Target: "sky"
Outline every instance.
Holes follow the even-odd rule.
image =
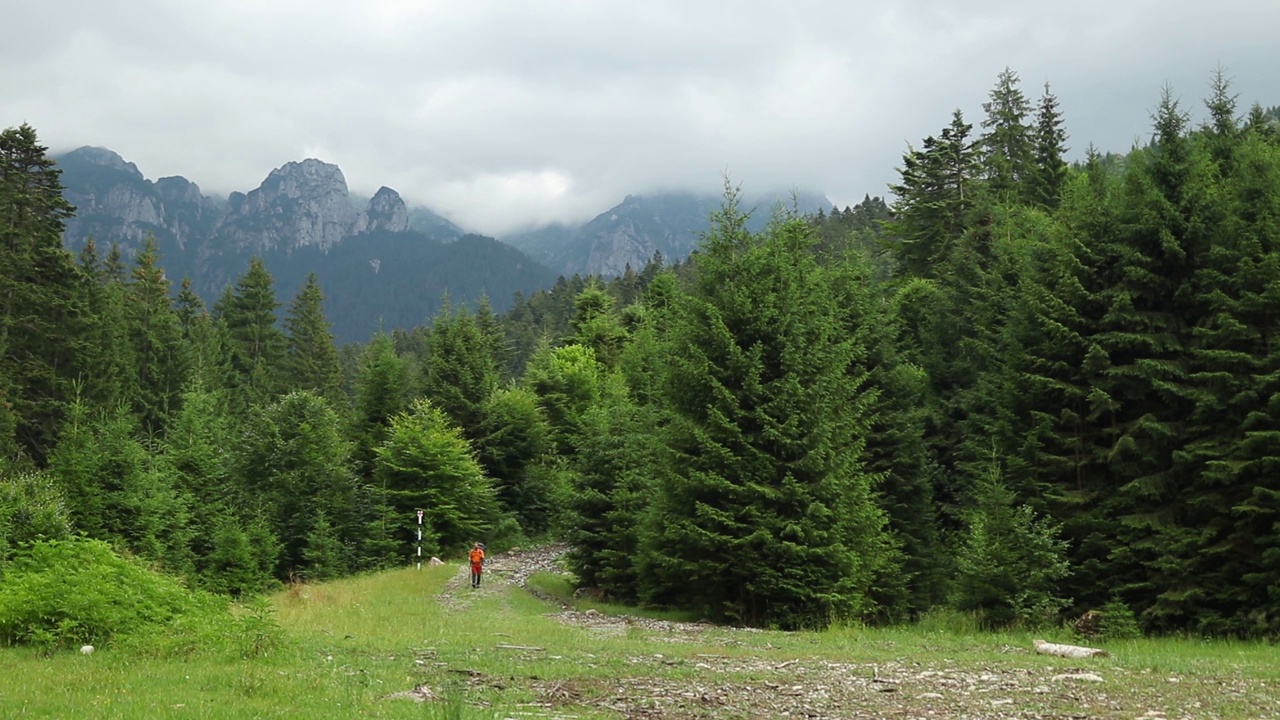
[[[274,167],[313,156],[340,165],[353,192],[368,196],[384,185],[470,230],[500,237],[524,227],[591,219],[629,195],[678,190],[716,192],[726,176],[749,192],[796,188],[820,191],[841,207],[886,192],[908,143],[938,132],[958,107],[975,126],[999,71],[1012,68],[1034,101],[1047,81],[1062,105],[1073,158],[1089,144],[1120,153],[1149,136],[1150,115],[1166,85],[1198,122],[1213,71],[1222,67],[1240,98],[1242,115],[1253,102],[1280,106],[1280,0],[1078,0],[1052,3],[1034,0],[886,0],[874,3],[833,0],[306,0],[61,0],[6,3],[0,57],[0,128],[29,122],[54,153],[89,144],[114,149],[151,179],[182,174],[212,196],[256,188]]]

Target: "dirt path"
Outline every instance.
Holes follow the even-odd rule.
[[[623,634],[636,627],[648,631],[649,639],[724,647],[724,654],[674,652],[625,658],[631,672],[614,678],[584,677],[554,681],[529,677],[524,684],[538,698],[517,715],[573,719],[587,707],[629,719],[738,718],[1005,718],[1035,719],[1132,718],[1139,720],[1169,720],[1230,715],[1264,718],[1280,718],[1280,694],[1275,687],[1229,677],[1161,677],[1157,687],[1176,688],[1177,693],[1162,691],[1115,665],[1067,660],[1050,665],[983,667],[951,662],[924,664],[906,658],[885,662],[834,661],[826,658],[773,659],[767,651],[739,653],[732,649],[755,630],[576,611],[559,604],[548,616],[603,636]],[[562,571],[556,564],[568,547],[557,545],[496,555],[489,560],[481,589],[469,588],[469,569],[464,565],[446,585],[439,599],[448,607],[462,610],[478,598],[513,585],[531,590],[526,580],[538,571]],[[474,674],[468,683],[477,688],[501,689],[511,680]],[[1030,654],[1030,648],[1005,648],[1009,654]]]

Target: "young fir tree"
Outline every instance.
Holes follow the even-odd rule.
[[[190,497],[177,487],[167,467],[151,455],[137,437],[139,428],[135,417],[123,407],[110,411],[93,411],[78,398],[70,406],[65,433],[50,458],[50,468],[67,497],[75,499],[70,508],[75,528],[90,537],[121,544],[133,552],[160,563],[176,574],[189,572],[191,565],[190,540]]]
[[[862,466],[870,400],[866,391],[865,346],[843,331],[835,294],[809,254],[814,237],[806,220],[793,217],[780,219],[760,239],[749,236],[733,190],[729,192],[698,257],[695,288],[679,302],[667,346],[667,402],[672,416],[664,434],[670,463],[663,469],[643,542],[642,595],[648,599],[692,608],[715,617],[753,625],[816,627],[873,610],[870,600],[874,579],[897,557],[882,512],[873,500],[872,479]]]
[[[567,345],[555,348],[543,347],[530,359],[524,378],[525,385],[538,397],[538,403],[550,426],[556,454],[570,460],[576,453],[583,430],[583,416],[598,400],[602,375],[602,368],[591,349],[578,345]]]
[[[626,341],[626,333],[615,314],[613,298],[593,279],[575,300],[575,311],[570,323],[574,333],[572,342],[592,349],[597,360],[607,368],[612,369],[617,367],[623,347]]]
[[[1057,583],[1069,574],[1065,542],[1058,538],[1059,528],[1037,516],[1028,505],[1017,505],[1013,491],[1003,483],[998,458],[992,458],[988,476],[977,484],[965,531],[957,555],[958,574],[953,602],[958,610],[977,613],[985,626],[1000,627],[1018,624],[1035,626],[1047,623],[1069,602],[1060,596]]]
[[[414,544],[415,514],[418,509],[424,510],[423,553],[460,552],[499,525],[501,517],[493,488],[476,461],[466,440],[447,415],[424,399],[411,404],[409,411],[394,416],[385,442],[377,448],[376,478],[387,496],[387,523],[392,529],[392,536],[402,550],[402,557],[408,557]]]

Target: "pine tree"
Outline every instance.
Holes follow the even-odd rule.
[[[40,464],[55,443],[66,405],[73,395],[72,382],[83,370],[81,338],[87,314],[80,272],[61,241],[64,222],[74,210],[63,198],[59,171],[39,143],[34,129],[25,124],[0,132],[0,346],[6,350],[0,358],[0,374],[9,384],[7,400],[19,449]]]
[[[949,252],[951,245],[965,232],[974,204],[977,184],[978,158],[975,141],[969,140],[972,126],[964,121],[962,113],[956,109],[949,127],[943,129],[938,137],[926,137],[919,151],[911,147],[903,159],[903,166],[898,171],[902,180],[889,188],[897,198],[893,208],[894,218],[886,227],[900,275],[911,277],[934,277],[936,266]]]
[[[136,257],[132,278],[125,295],[129,338],[137,376],[129,383],[135,412],[140,419],[144,433],[162,434],[169,416],[177,410],[187,373],[186,357],[183,351],[182,330],[169,298],[170,285],[158,263],[158,252],[155,237],[148,234],[142,250]]]
[[[1017,73],[1006,67],[998,76],[996,85],[990,93],[988,102],[982,104],[986,115],[981,127],[986,131],[981,140],[983,151],[983,162],[991,194],[999,201],[1018,201],[1028,196],[1032,181],[1033,153],[1032,129],[1026,124],[1031,106],[1020,88],[1020,80]]]
[[[447,303],[434,320],[429,340],[430,351],[424,371],[424,392],[433,404],[451,417],[468,438],[474,438],[482,418],[481,406],[498,386],[498,367],[493,352],[493,338],[483,333],[473,317],[464,310],[453,311]]]
[[[376,476],[387,497],[387,522],[406,557],[413,544],[415,526],[412,519],[419,508],[424,512],[423,552],[460,552],[498,526],[501,518],[494,492],[461,432],[444,413],[423,399],[413,402],[408,411],[393,418],[386,440],[377,450]]]
[[[292,302],[285,323],[287,334],[286,354],[287,381],[294,389],[314,391],[334,404],[345,400],[342,391],[342,374],[338,354],[323,309],[324,298],[314,273],[310,273],[305,285]]]
[[[1069,169],[1063,157],[1067,151],[1066,138],[1061,114],[1056,96],[1051,93],[1049,83],[1045,83],[1043,95],[1037,108],[1035,125],[1032,135],[1032,168],[1028,186],[1027,202],[1050,210],[1058,207]]]
[[[276,310],[279,305],[274,294],[272,278],[261,259],[255,256],[245,274],[237,281],[234,292],[227,290],[218,305],[219,318],[224,322],[230,334],[232,365],[235,371],[238,394],[237,400],[241,408],[270,400],[282,387],[280,374],[284,366],[285,336],[276,325]]]
[[[669,342],[667,402],[673,416],[664,434],[670,462],[664,469],[645,534],[641,595],[652,601],[676,604],[740,623],[813,628],[873,610],[869,597],[874,579],[895,559],[883,515],[872,498],[872,479],[862,468],[865,433],[870,423],[865,371],[856,371],[865,358],[865,347],[844,333],[832,291],[810,255],[813,236],[806,220],[782,218],[758,240],[748,234],[731,189],[698,258],[695,290],[680,301]]]
[[[653,494],[653,479],[659,467],[660,451],[652,409],[637,405],[629,396],[623,379],[616,374],[608,377],[603,385],[601,401],[587,412],[572,492],[568,494],[571,517],[568,537],[573,546],[568,557],[569,565],[581,585],[595,589],[612,598],[632,602],[638,600],[640,547],[644,515]]]

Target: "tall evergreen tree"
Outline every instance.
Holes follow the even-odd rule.
[[[278,304],[273,288],[273,280],[261,258],[254,256],[245,274],[239,278],[233,291],[226,292],[217,307],[219,317],[225,324],[230,334],[232,363],[236,376],[238,404],[243,408],[269,400],[281,389],[281,375],[286,344],[284,334],[276,325]]]
[[[1019,201],[1027,197],[1032,186],[1033,138],[1027,119],[1030,112],[1030,104],[1021,90],[1018,74],[1007,67],[998,76],[996,84],[983,107],[986,117],[981,124],[985,132],[982,138],[983,162],[991,194],[999,201]]]
[[[454,311],[447,303],[434,320],[428,343],[430,350],[424,371],[424,394],[432,400],[433,404],[451,417],[469,439],[475,437],[482,419],[482,406],[498,385],[499,370],[493,352],[493,338],[483,333],[472,315],[464,309]]]
[[[899,172],[901,181],[889,187],[897,199],[894,205],[894,220],[885,225],[900,275],[911,277],[933,277],[937,265],[948,253],[951,246],[965,231],[974,205],[977,184],[978,158],[976,144],[970,137],[972,126],[965,122],[961,112],[956,110],[949,126],[943,129],[938,137],[925,137],[921,149],[909,148]]]
[[[636,404],[629,396],[626,385],[621,376],[612,373],[603,383],[601,401],[587,411],[572,492],[568,495],[571,515],[568,537],[572,544],[568,561],[580,584],[597,590],[609,597],[633,602],[638,599],[641,538],[645,513],[653,496],[653,478],[658,470],[661,457],[653,409]]]
[[[612,297],[594,280],[575,298],[575,312],[570,324],[574,332],[573,342],[592,349],[597,360],[609,368],[616,368],[626,339],[626,334],[613,311],[614,302]]]
[[[551,429],[538,404],[538,397],[525,387],[502,388],[492,393],[482,408],[482,420],[473,444],[478,460],[491,480],[502,510],[514,516],[526,534],[536,537],[550,530],[558,493],[550,482],[551,476],[542,465],[551,449]]]
[[[348,569],[355,555],[355,546],[364,529],[358,512],[356,479],[352,470],[350,445],[342,438],[339,417],[321,396],[301,390],[284,396],[279,401],[255,414],[246,428],[242,461],[239,470],[240,482],[250,496],[264,500],[269,508],[274,533],[283,546],[277,567],[278,578],[284,579],[296,572],[306,577],[310,542],[316,538],[325,545],[323,556],[324,572],[340,574]],[[328,535],[314,535],[321,513],[325,518]],[[345,548],[337,558],[329,551],[331,542],[336,539]]]
[[[79,256],[79,265],[85,285],[86,312],[90,321],[84,337],[84,366],[93,370],[81,374],[80,396],[96,408],[113,408],[129,400],[126,392],[134,389],[137,376],[134,353],[128,332],[126,285],[122,282],[110,278],[98,258],[96,244],[92,238],[88,238]]]
[[[7,379],[15,437],[22,452],[42,463],[56,440],[66,404],[72,397],[72,381],[82,372],[82,335],[87,312],[81,275],[71,254],[64,249],[62,239],[64,221],[73,214],[73,207],[63,198],[59,171],[29,124],[0,131],[0,345],[6,352],[0,359],[0,375]]]
[[[137,375],[130,384],[134,410],[140,419],[143,430],[150,434],[161,434],[169,416],[177,410],[187,374],[186,359],[182,344],[182,330],[169,296],[170,285],[158,263],[158,251],[155,237],[148,234],[141,252],[136,256],[132,279],[126,290],[126,302],[129,337]]]
[[[343,401],[341,367],[334,340],[324,313],[323,304],[324,298],[315,275],[311,273],[290,306],[285,322],[287,334],[286,353],[287,382],[295,389],[313,391],[333,403]]]
[[[1035,124],[1032,136],[1032,166],[1026,198],[1029,203],[1048,209],[1057,208],[1060,202],[1062,190],[1067,177],[1068,167],[1063,157],[1067,151],[1065,143],[1067,138],[1057,99],[1046,82],[1036,113]]]
[[[641,571],[642,594],[652,600],[693,607],[717,617],[755,625],[812,627],[871,611],[872,581],[895,557],[882,513],[873,500],[872,480],[862,467],[870,401],[866,391],[866,374],[855,370],[865,359],[865,346],[843,333],[833,294],[810,254],[813,237],[808,223],[796,217],[780,220],[759,240],[750,236],[731,190],[698,257],[695,289],[682,302],[670,336],[668,395],[672,418],[665,435],[671,463],[664,469],[644,542],[646,559]]]

